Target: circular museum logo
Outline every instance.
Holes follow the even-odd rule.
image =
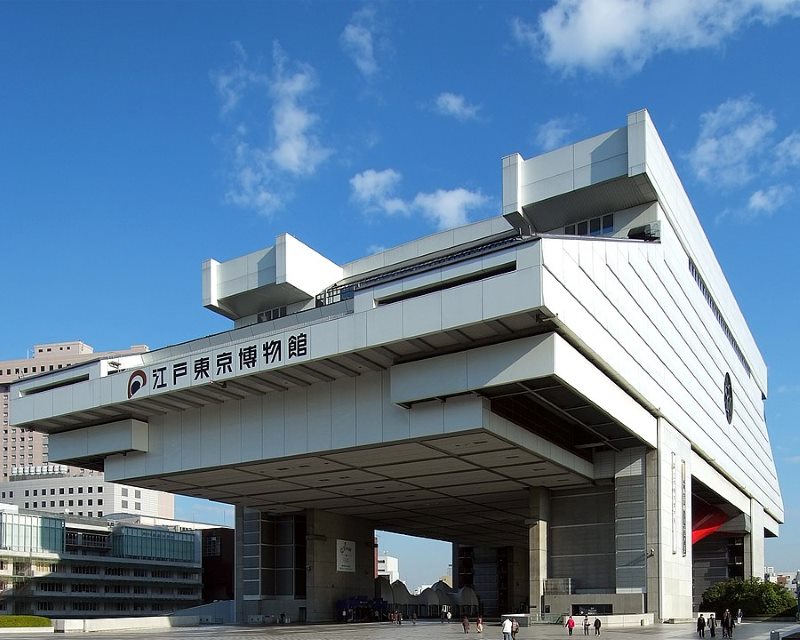
[[[723,395],[723,399],[726,418],[728,423],[731,424],[733,416],[733,395],[731,379],[729,373],[726,373],[724,378]]]

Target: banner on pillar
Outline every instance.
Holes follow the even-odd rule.
[[[336,564],[338,572],[346,572],[355,573],[355,541],[337,539],[336,544]]]

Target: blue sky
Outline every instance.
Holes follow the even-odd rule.
[[[200,263],[207,258],[228,259],[271,244],[278,233],[289,232],[338,263],[462,222],[497,215],[501,204],[500,158],[516,151],[526,157],[624,124],[628,112],[648,107],[770,368],[768,420],[787,509],[781,540],[767,542],[767,563],[786,570],[800,568],[800,492],[794,480],[800,467],[800,437],[795,429],[800,401],[797,282],[800,260],[795,239],[800,168],[799,84],[800,4],[797,0],[560,0],[556,2],[307,2],[0,2],[0,253],[4,269],[0,359],[22,357],[34,343],[80,338],[101,351],[143,342],[155,348],[228,328],[228,322],[200,307]],[[451,560],[441,545],[410,545],[404,538],[384,535],[380,546],[401,557],[401,572],[411,586],[439,578]],[[224,519],[219,508],[193,504],[182,507],[184,517]]]

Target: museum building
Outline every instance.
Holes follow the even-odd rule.
[[[233,321],[229,331],[144,353],[87,363],[13,382],[9,389],[11,425],[48,433],[50,461],[103,471],[109,481],[236,504],[235,606],[238,620],[283,613],[295,620],[337,620],[334,602],[373,592],[375,529],[452,541],[454,587],[472,586],[487,617],[521,610],[536,615],[594,610],[600,613],[650,613],[658,620],[690,618],[705,587],[728,576],[761,576],[764,564],[764,538],[778,535],[783,506],[765,418],[767,368],[683,187],[646,110],[629,114],[626,126],[529,159],[513,154],[502,159],[502,216],[431,235],[340,266],[285,233],[272,246],[225,262],[209,260],[202,265],[203,305]]]

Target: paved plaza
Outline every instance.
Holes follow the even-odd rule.
[[[151,640],[213,640],[224,637],[234,640],[461,640],[502,640],[502,635],[499,624],[488,624],[481,635],[475,632],[473,623],[469,634],[464,634],[459,623],[418,622],[415,626],[407,622],[400,626],[384,623],[321,625],[294,625],[259,627],[214,626],[121,632],[93,632],[90,638],[99,640],[107,638],[120,640],[147,638]],[[682,638],[694,640],[697,636],[693,624],[659,624],[648,627],[604,630],[601,636],[607,640],[617,638],[629,639],[643,637],[653,640],[667,640]],[[771,630],[779,630],[782,638],[790,634],[800,632],[800,625],[787,622],[763,623],[750,623],[746,622],[736,628],[735,640],[769,639]],[[520,629],[517,640],[568,638],[567,630],[558,625],[538,625]],[[17,640],[38,639],[48,636],[40,634],[15,634],[11,636]],[[575,627],[574,638],[583,637],[582,629]],[[85,634],[68,634],[74,638]]]

